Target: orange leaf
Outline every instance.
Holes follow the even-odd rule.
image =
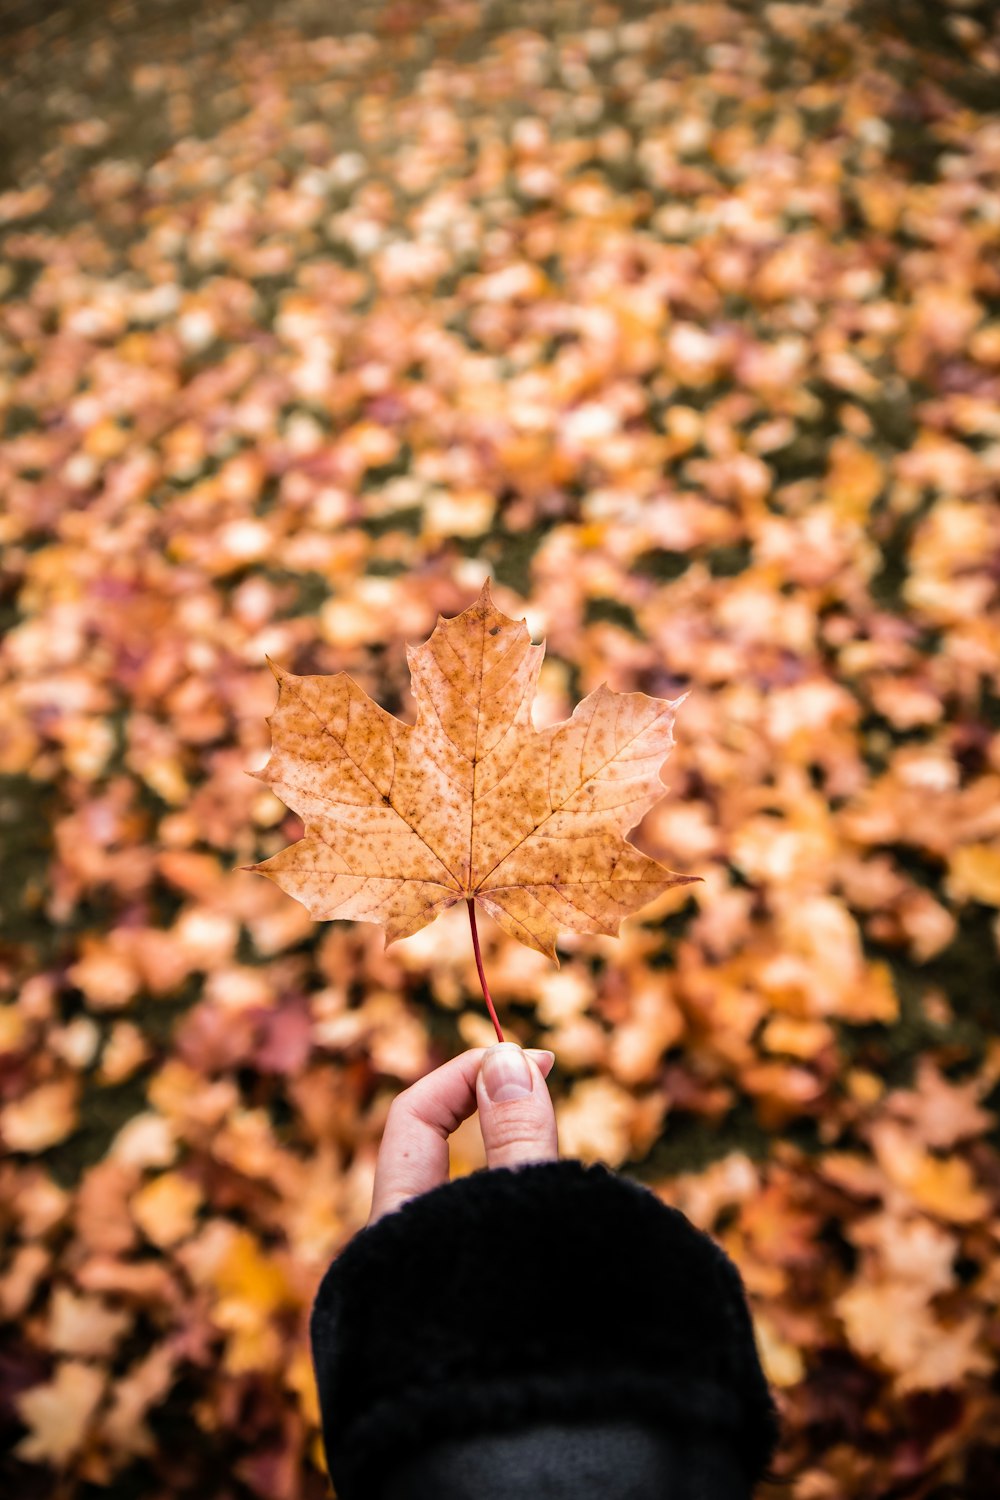
[[[554,959],[559,931],[616,935],[621,920],[675,884],[688,882],[647,857],[623,838],[663,791],[658,771],[672,744],[676,702],[597,688],[565,722],[535,731],[530,717],[544,647],[531,645],[526,626],[497,611],[486,583],[476,604],[451,620],[440,619],[429,641],[408,653],[418,721],[408,726],[383,711],[347,675],[299,676],[274,668],[279,687],[271,758],[259,776],[306,821],[306,837],[255,867],[304,904],[315,919],[348,918],[382,923],[389,942],[412,935],[457,901],[474,898],[511,936]]]
[[[951,1223],[968,1224],[978,1222],[989,1211],[989,1199],[975,1182],[970,1165],[964,1158],[953,1155],[943,1158],[936,1157],[925,1151],[909,1132],[889,1120],[881,1120],[872,1127],[872,1144],[880,1166],[893,1183],[908,1195],[913,1202],[928,1213]]]
[[[8,1150],[32,1153],[44,1151],[63,1140],[77,1128],[79,1116],[78,1102],[79,1084],[76,1078],[69,1077],[44,1083],[23,1098],[10,1101],[0,1112],[0,1134]]]
[[[168,1172],[148,1182],[135,1196],[132,1202],[133,1215],[147,1237],[152,1243],[162,1248],[175,1244],[193,1231],[202,1195],[196,1183],[178,1172]]]

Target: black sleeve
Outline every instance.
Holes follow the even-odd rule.
[[[777,1440],[777,1417],[755,1346],[752,1325],[738,1271],[719,1246],[649,1190],[601,1166],[565,1160],[478,1172],[415,1198],[355,1236],[327,1270],[313,1308],[311,1334],[329,1470],[340,1500],[373,1500],[435,1451],[480,1450],[545,1429],[637,1426],[669,1448],[694,1442],[740,1476],[739,1492],[749,1493],[770,1460]]]

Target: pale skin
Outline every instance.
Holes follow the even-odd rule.
[[[396,1097],[390,1108],[377,1160],[369,1225],[403,1205],[406,1201],[449,1181],[449,1136],[478,1109],[488,1168],[511,1167],[558,1158],[559,1150],[555,1115],[545,1080],[555,1060],[552,1052],[522,1048],[508,1041],[490,1048],[472,1048],[433,1070]],[[511,1097],[513,1076],[522,1061],[527,1066],[530,1092]]]

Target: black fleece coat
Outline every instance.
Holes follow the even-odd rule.
[[[760,1365],[743,1288],[736,1268],[719,1246],[647,1189],[601,1166],[563,1160],[509,1169],[479,1171],[422,1195],[358,1233],[332,1264],[320,1287],[312,1314],[311,1334],[329,1468],[339,1500],[513,1500],[513,1496],[615,1500],[746,1500],[774,1453],[777,1414]]]

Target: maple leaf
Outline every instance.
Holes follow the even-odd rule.
[[[673,743],[673,720],[678,703],[637,693],[619,694],[603,685],[581,702],[570,719],[537,732],[530,715],[545,646],[532,646],[525,622],[512,620],[495,608],[487,581],[476,603],[454,619],[440,619],[428,642],[407,652],[418,718],[409,726],[383,710],[347,675],[299,676],[275,667],[280,699],[271,720],[273,753],[258,777],[305,820],[305,837],[254,868],[304,904],[314,919],[350,918],[381,923],[388,943],[412,935],[458,900],[480,905],[510,935],[554,960],[559,931],[617,935],[621,920],[673,885],[694,879],[666,870],[624,838],[664,790],[658,772]]]
[[[64,1468],[72,1456],[84,1445],[107,1385],[107,1373],[79,1360],[66,1360],[59,1364],[53,1377],[48,1383],[36,1385],[23,1393],[17,1401],[18,1413],[29,1430],[16,1446],[16,1455],[28,1462],[47,1463]]]

